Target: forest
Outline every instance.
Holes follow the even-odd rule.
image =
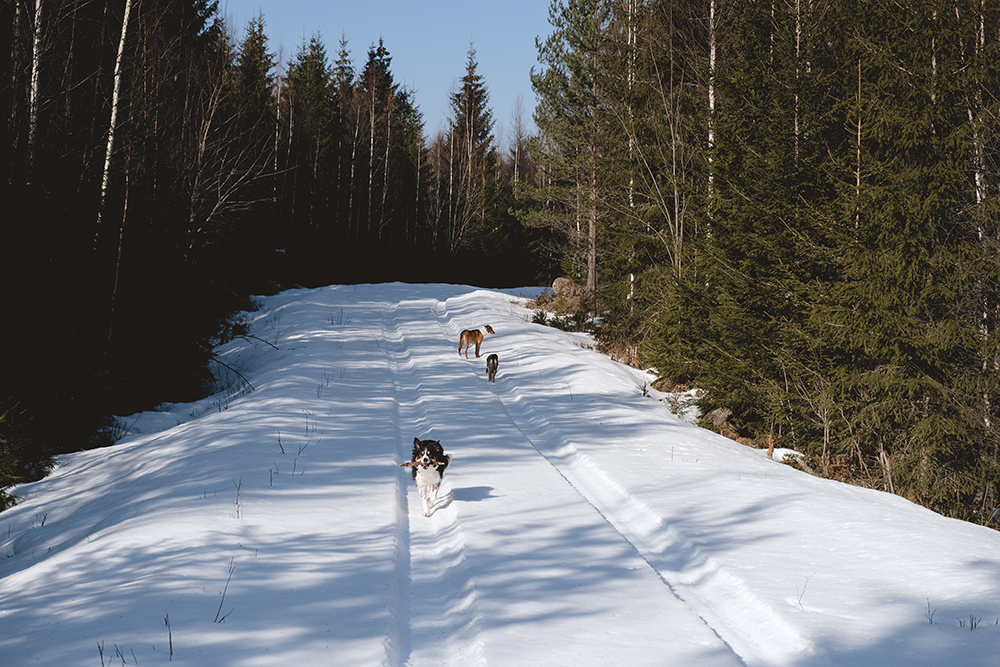
[[[538,65],[527,73],[536,96],[532,129],[519,119],[503,146],[496,138],[488,88],[470,44],[445,131],[428,137],[413,93],[393,80],[391,44],[373,43],[358,58],[345,37],[329,53],[319,34],[305,41],[288,63],[276,63],[261,14],[237,34],[210,0],[10,0],[0,5],[0,48],[9,55],[0,82],[9,120],[0,129],[5,209],[0,260],[9,297],[1,335],[4,372],[0,381],[0,507],[15,501],[3,488],[44,475],[57,454],[114,442],[118,416],[211,391],[214,344],[244,334],[237,312],[253,308],[252,296],[294,286],[391,281],[468,283],[487,287],[544,284],[564,276],[580,286],[580,299],[560,305],[574,322],[600,321],[594,333],[602,349],[626,362],[657,368],[662,389],[699,388],[701,411],[725,410],[727,434],[753,446],[794,448],[810,473],[893,492],[945,514],[996,526],[1000,472],[1000,223],[1000,103],[1000,4],[986,0],[766,0],[551,0],[549,34],[537,38]]]

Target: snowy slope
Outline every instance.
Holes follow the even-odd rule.
[[[260,301],[249,336],[219,348],[220,359],[252,383],[252,392],[230,371],[230,390],[200,402],[125,418],[132,434],[113,447],[65,456],[48,479],[16,488],[21,503],[0,515],[0,665],[179,664],[205,666],[296,665],[477,666],[575,665],[778,666],[859,665],[1000,666],[1000,532],[944,518],[897,497],[810,477],[729,440],[683,422],[641,389],[650,378],[589,350],[587,337],[532,324],[517,294],[461,286],[388,284],[289,291]],[[439,439],[454,457],[433,517],[424,518],[405,462],[414,437]],[[485,361],[457,355],[458,332],[489,323],[498,331],[482,347],[501,356],[496,384],[485,382]]]

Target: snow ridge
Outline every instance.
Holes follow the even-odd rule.
[[[804,654],[812,651],[809,642],[767,605],[751,593],[744,582],[698,550],[694,544],[665,523],[663,519],[619,484],[602,468],[559,433],[526,402],[515,387],[506,384],[502,389],[494,389],[501,407],[517,428],[544,458],[565,477],[638,552],[676,596],[691,607],[714,633],[730,647],[748,667],[763,665],[792,665]]]

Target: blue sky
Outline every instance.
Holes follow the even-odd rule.
[[[331,62],[336,60],[341,35],[345,35],[356,69],[363,67],[369,47],[382,39],[392,58],[391,67],[395,80],[415,92],[416,101],[424,117],[428,137],[445,127],[449,96],[464,74],[470,42],[475,49],[479,72],[485,79],[496,124],[494,135],[507,141],[519,95],[525,124],[533,129],[531,117],[536,102],[528,79],[531,68],[537,65],[536,37],[545,38],[552,32],[548,20],[549,0],[508,0],[499,3],[480,0],[367,0],[347,2],[331,0],[220,0],[219,11],[229,22],[238,40],[243,37],[247,21],[262,10],[272,51],[287,63],[298,51],[303,42],[318,32]]]

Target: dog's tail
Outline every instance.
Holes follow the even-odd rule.
[[[452,454],[445,454],[444,461],[443,465],[437,466],[437,469],[440,474],[443,474],[446,468],[450,465],[452,458]]]

